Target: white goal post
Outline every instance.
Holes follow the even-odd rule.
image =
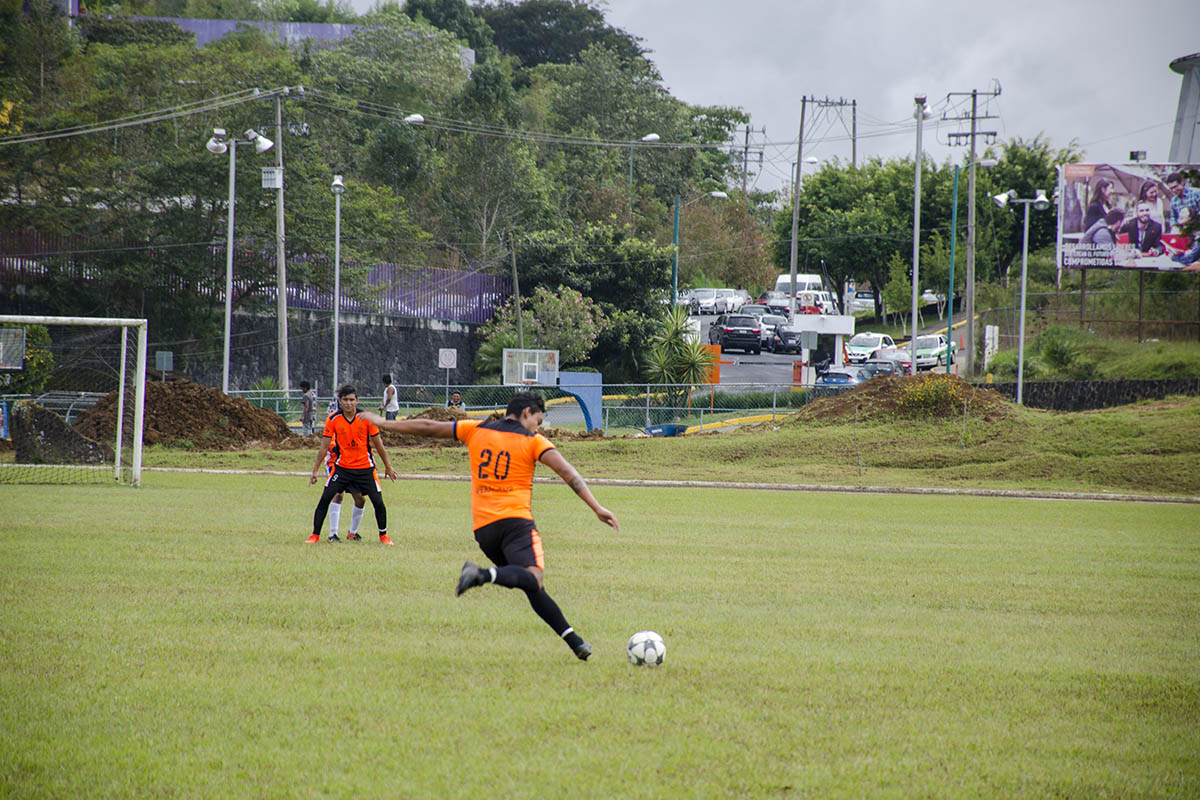
[[[148,343],[148,324],[147,319],[14,315],[0,315],[0,324],[59,326],[83,326],[121,328],[121,350],[117,404],[114,478],[120,481],[123,438],[124,403],[126,384],[126,331],[133,327],[137,332],[137,345],[134,393],[134,408],[133,429],[130,433],[132,442],[131,486],[140,486],[141,481],[146,372],[146,354]]]

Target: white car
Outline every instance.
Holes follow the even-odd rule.
[[[716,299],[717,313],[733,313],[738,311],[742,304],[742,299],[734,289],[723,288],[715,289],[716,293]]]
[[[759,318],[761,326],[761,342],[764,349],[772,349],[772,344],[774,337],[776,328],[780,325],[787,325],[788,321],[786,317],[780,315],[768,314],[761,314]]]
[[[895,344],[891,337],[885,334],[869,332],[863,332],[855,335],[846,345],[847,357],[851,364],[860,364],[872,357],[878,350],[894,348]]]

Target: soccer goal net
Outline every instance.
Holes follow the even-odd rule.
[[[0,315],[0,483],[91,483],[140,485],[146,373],[147,321],[140,319]]]

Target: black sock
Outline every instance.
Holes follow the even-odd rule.
[[[524,567],[515,565],[510,565],[495,568],[495,575],[494,584],[508,588],[518,588],[531,595],[539,591],[536,577]]]
[[[574,632],[567,634],[570,627],[556,602],[542,589],[536,592],[527,593],[531,605],[534,611],[559,635],[575,636]]]

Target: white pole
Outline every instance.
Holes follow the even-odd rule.
[[[1029,208],[1031,201],[1024,201],[1024,222],[1021,277],[1019,325],[1018,372],[1017,380],[1016,399],[1017,404],[1021,405],[1023,401],[1023,359],[1025,324],[1026,290],[1027,257],[1028,249]]]
[[[340,194],[335,192],[335,257],[333,327],[333,375],[332,390],[336,393],[338,384],[339,354],[339,327],[340,303]]]
[[[121,330],[120,366],[117,405],[116,436],[115,445],[115,471],[114,480],[120,482],[120,475],[122,455],[123,423],[124,401],[126,370],[127,340],[127,327],[123,326]]]
[[[910,359],[911,363],[911,374],[917,375],[916,346],[916,327],[918,311],[919,279],[920,201],[922,154],[922,139],[925,97],[917,95],[915,112],[916,122],[916,140],[914,198],[914,206],[912,274]]]
[[[141,480],[145,390],[146,376],[146,355],[148,335],[148,324],[143,319],[138,327],[138,356],[135,381],[135,411],[133,435],[132,470],[131,482],[133,486],[140,486]]]
[[[232,286],[234,235],[235,200],[236,149],[237,143],[236,139],[231,138],[229,142],[229,191],[227,225],[227,243],[224,332],[222,386],[223,393],[229,394],[230,349],[232,304]]]

